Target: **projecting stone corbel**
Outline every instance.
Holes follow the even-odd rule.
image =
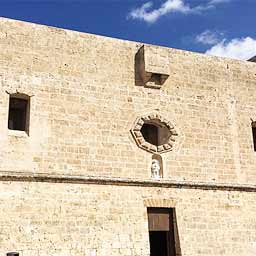
[[[146,87],[159,88],[165,83],[170,74],[169,67],[169,60],[167,50],[151,46],[143,45],[138,51],[135,57],[136,79],[136,85],[142,85]]]

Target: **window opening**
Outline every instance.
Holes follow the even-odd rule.
[[[145,122],[142,127],[141,130],[141,132],[144,138],[147,142],[156,146],[159,146],[168,143],[171,134],[169,130],[164,124],[160,124],[159,122],[155,121],[156,122],[152,121],[148,122]]]
[[[176,254],[175,250],[174,227],[173,213],[173,209],[163,208],[147,208],[148,218],[149,231],[150,251],[150,256],[175,256]]]
[[[8,125],[8,129],[13,130],[26,131],[28,134],[29,116],[29,99],[24,96],[23,97],[19,95],[10,95],[9,106]]]
[[[157,114],[146,115],[138,118],[130,131],[138,146],[142,149],[154,154],[156,153],[159,154],[173,150],[174,144],[175,140],[176,142],[176,137],[178,134],[176,130],[172,124],[167,120]]]
[[[252,122],[252,129],[253,141],[254,151],[256,151],[256,122]]]
[[[159,142],[158,141],[158,133],[159,135],[158,127],[156,125],[152,124],[145,123],[145,125],[144,123],[141,129],[141,132],[145,140],[146,141],[154,145],[158,146]]]

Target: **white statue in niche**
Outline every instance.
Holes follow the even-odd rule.
[[[158,160],[157,159],[153,159],[152,161],[151,170],[151,177],[155,179],[161,179],[160,172],[160,164]]]

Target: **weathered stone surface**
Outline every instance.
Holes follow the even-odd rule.
[[[19,251],[21,256],[67,255],[76,256],[94,255],[99,256],[149,256],[149,244],[146,207],[175,207],[182,256],[244,256],[255,255],[256,227],[255,205],[256,163],[251,127],[251,122],[256,120],[256,67],[255,63],[225,59],[177,50],[164,48],[164,60],[168,56],[169,77],[159,90],[136,86],[135,56],[142,44],[0,18],[0,178],[0,256],[9,251]],[[163,154],[163,180],[150,183],[150,166],[152,155],[136,146],[130,131],[137,116],[149,116],[153,112],[171,121],[178,135],[171,151]],[[18,92],[31,96],[29,134],[7,130],[9,94]],[[99,184],[71,178],[76,176],[126,180],[120,183],[103,181]],[[23,173],[42,175],[41,179],[24,179]],[[57,178],[44,179],[48,175],[65,179],[65,183],[58,182]],[[162,47],[145,45],[154,52],[158,52]],[[194,186],[179,185],[183,182],[193,182]],[[7,178],[8,173],[17,174],[17,177]],[[129,179],[137,181],[127,186]],[[171,181],[178,182],[174,187],[170,185]]]
[[[168,51],[166,48],[161,47],[157,47],[153,48],[153,47],[147,45],[143,45],[138,51],[136,55],[136,61],[135,65],[136,65],[139,76],[143,85],[147,87],[158,88],[159,90],[170,74],[170,69]]]

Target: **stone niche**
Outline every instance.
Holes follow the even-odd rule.
[[[137,85],[141,85],[147,87],[155,88],[159,89],[165,82],[170,75],[169,66],[169,61],[167,49],[163,48],[155,47],[151,46],[143,45],[138,51],[135,57],[136,79]]]

